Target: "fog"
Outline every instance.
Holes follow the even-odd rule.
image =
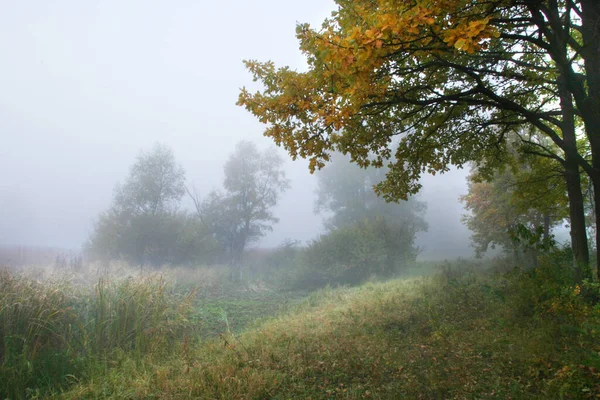
[[[243,59],[273,60],[277,65],[303,69],[305,65],[295,37],[296,22],[319,24],[333,8],[332,1],[310,0],[303,2],[264,0],[250,2],[134,1],[81,2],[73,1],[5,1],[0,7],[0,50],[4,60],[0,65],[0,220],[0,245],[49,246],[76,249],[87,239],[98,215],[109,207],[116,183],[124,180],[136,156],[158,141],[170,146],[187,173],[187,184],[195,187],[201,196],[220,186],[223,176],[222,167],[236,142],[243,139],[255,141],[262,149],[273,144],[261,135],[264,127],[242,108],[235,105],[240,86],[252,86],[251,77],[242,64]],[[422,258],[440,258],[470,255],[468,232],[460,221],[463,212],[457,197],[466,193],[465,170],[454,170],[447,174],[424,178],[421,199],[428,203],[429,232],[420,234],[418,240]],[[322,216],[313,213],[316,183],[303,160],[293,162],[286,157],[286,171],[292,185],[278,204],[276,213],[281,222],[257,246],[274,248],[286,238],[308,241],[323,231]]]

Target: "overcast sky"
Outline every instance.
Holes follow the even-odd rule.
[[[124,179],[137,154],[159,141],[170,146],[187,172],[187,179],[202,195],[221,184],[223,163],[240,139],[253,140],[263,148],[272,144],[262,136],[263,127],[245,110],[235,105],[240,87],[253,84],[242,63],[243,59],[273,60],[277,65],[288,65],[301,70],[306,68],[295,37],[295,23],[305,21],[317,26],[334,8],[333,2],[322,0],[290,1],[286,0],[222,1],[217,2],[172,0],[39,1],[16,0],[0,2],[0,141],[0,244],[19,244],[77,248],[85,241],[98,214],[109,207],[115,184]],[[446,247],[461,254],[467,252],[468,232],[459,222],[463,211],[457,201],[458,196],[465,193],[464,170],[427,180],[421,199],[429,203],[430,232],[420,240],[426,251]],[[307,241],[321,231],[321,217],[313,214],[315,180],[309,174],[304,161],[288,161],[285,168],[293,184],[278,206],[279,226],[259,244],[268,247],[277,245],[286,237]]]

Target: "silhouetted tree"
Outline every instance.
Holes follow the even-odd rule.
[[[282,160],[272,148],[261,153],[253,142],[243,141],[238,143],[233,154],[229,158],[224,167],[225,176],[223,192],[211,192],[200,208],[201,219],[225,249],[227,260],[231,266],[234,273],[240,273],[242,255],[246,246],[262,237],[267,231],[272,230],[272,225],[278,221],[273,212],[273,208],[279,199],[280,194],[290,186],[282,169]]]

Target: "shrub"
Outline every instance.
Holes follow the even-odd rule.
[[[304,249],[298,245],[301,243],[297,240],[285,239],[276,249],[268,250],[258,254],[255,252],[250,253],[246,259],[248,268],[252,271],[252,276],[258,279],[279,287],[286,287],[293,286],[298,271],[300,267],[300,261],[301,255]]]
[[[113,212],[101,215],[86,247],[86,255],[88,259],[105,261],[121,259],[135,265],[150,265],[156,267],[166,264],[177,265],[192,265],[200,263],[214,263],[221,251],[218,244],[212,237],[204,224],[195,216],[182,212],[163,213],[154,215],[121,215]]]
[[[304,252],[302,256],[302,268],[298,277],[298,285],[321,286],[325,284],[355,284],[363,281],[374,275],[385,277],[389,276],[397,272],[415,259],[417,253],[413,244],[414,236],[402,225],[390,224],[381,218],[371,219],[365,219],[349,227],[336,229],[312,242]]]

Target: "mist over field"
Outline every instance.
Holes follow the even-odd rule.
[[[255,142],[262,148],[273,146],[269,139],[262,137],[263,126],[235,103],[239,88],[249,83],[249,76],[242,63],[242,59],[268,59],[303,70],[305,66],[303,58],[298,54],[294,29],[296,21],[319,23],[333,7],[331,2],[313,1],[295,5],[286,2],[264,1],[245,4],[230,2],[215,4],[152,2],[105,2],[101,4],[61,1],[30,4],[15,2],[4,4],[0,16],[0,50],[7,61],[0,65],[0,139],[0,244],[80,249],[89,236],[98,215],[109,208],[115,185],[126,178],[128,169],[140,152],[149,150],[156,141],[170,146],[187,175],[187,184],[196,188],[201,197],[220,185],[223,175],[223,165],[235,142],[243,139]],[[429,233],[419,236],[424,256],[452,250],[452,255],[469,255],[468,233],[460,222],[461,208],[457,198],[466,193],[465,173],[452,173],[425,180],[421,199],[428,204]],[[316,182],[303,159],[293,162],[281,151],[291,186],[281,199],[274,212],[281,221],[256,245],[269,248],[277,246],[286,238],[307,242],[323,232],[322,217],[313,213]],[[228,15],[226,24],[214,15]],[[181,207],[191,207],[185,199]]]
[[[596,0],[273,0],[201,2],[188,0],[0,1],[0,399],[342,399],[600,399],[600,247],[600,2]]]

